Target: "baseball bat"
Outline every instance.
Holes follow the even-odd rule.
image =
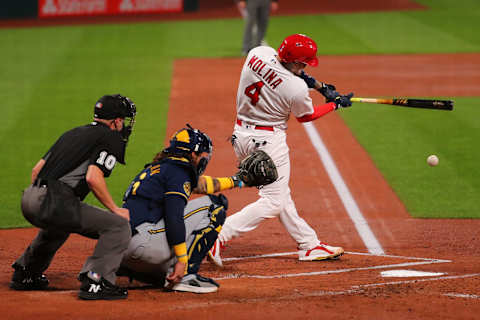
[[[351,102],[359,102],[379,104],[386,104],[405,107],[420,108],[440,110],[446,110],[450,111],[453,110],[454,101],[448,100],[440,100],[420,99],[398,98],[389,98],[385,99],[379,98],[366,98],[355,97],[351,98]]]
[[[450,100],[442,100],[420,99],[398,98],[368,98],[352,97],[350,102],[359,102],[379,104],[386,104],[399,106],[406,107],[419,108],[441,110],[446,110],[450,111],[454,109],[453,108],[454,102]],[[308,81],[313,82],[312,87],[321,92],[321,90],[326,84],[322,82],[316,80],[308,75],[309,74],[304,73],[304,78],[298,74],[301,77],[308,83]],[[310,79],[305,79],[305,77],[308,78]]]

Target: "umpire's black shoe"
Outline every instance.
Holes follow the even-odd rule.
[[[49,284],[49,281],[45,275],[41,273],[36,272],[32,272],[28,270],[23,266],[21,266],[15,263],[12,266],[15,270],[13,274],[12,279],[9,285],[11,289],[27,291],[32,290],[43,290],[47,288]]]
[[[103,278],[100,278],[98,282],[94,280],[86,274],[79,275],[79,279],[82,283],[78,296],[80,299],[87,300],[111,300],[126,299],[128,295],[128,291],[111,283]]]

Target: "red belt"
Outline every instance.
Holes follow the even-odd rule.
[[[261,126],[255,125],[251,125],[254,129],[259,130],[274,131],[274,128],[271,126]],[[236,122],[238,125],[242,126],[242,120],[237,119]],[[244,124],[248,126],[249,126],[248,124]]]

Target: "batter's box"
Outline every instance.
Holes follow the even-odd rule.
[[[353,252],[347,252],[340,259],[324,261],[302,262],[293,257],[297,256],[297,252],[286,252],[243,257],[223,258],[224,268],[219,270],[207,264],[202,265],[203,271],[207,272],[212,277],[217,280],[223,280],[235,278],[246,278],[269,279],[281,278],[310,277],[325,275],[331,275],[354,272],[378,272],[384,270],[403,268],[410,268],[416,266],[429,265],[453,262],[449,260],[389,255],[380,255],[367,253]]]

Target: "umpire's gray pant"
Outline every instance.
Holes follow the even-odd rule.
[[[131,233],[129,222],[116,214],[107,211],[81,202],[80,205],[80,229],[77,233],[92,239],[99,239],[92,255],[88,257],[81,270],[80,273],[91,271],[96,272],[108,281],[114,284],[116,281],[116,272],[130,241]],[[15,263],[37,272],[43,272],[48,268],[54,256],[57,251],[69,237],[70,233],[63,230],[45,228],[40,230],[38,234],[22,255]],[[42,203],[47,193],[47,187],[30,186],[24,192],[22,199],[22,212],[27,220],[36,226],[36,217],[40,212]]]
[[[267,29],[269,18],[271,4],[271,0],[248,0],[246,3],[247,16],[246,17],[243,41],[242,51],[246,53],[253,48],[259,46],[264,38]],[[254,28],[256,25],[257,31],[254,35]]]

